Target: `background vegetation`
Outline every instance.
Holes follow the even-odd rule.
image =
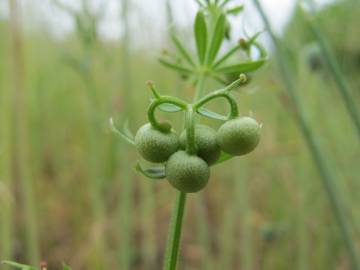
[[[73,18],[76,26],[75,31],[60,40],[45,32],[27,27],[25,32],[26,17],[13,0],[9,3],[12,13],[0,21],[0,259],[11,259],[37,265],[41,259],[49,262],[50,268],[58,269],[63,261],[77,269],[160,269],[173,198],[176,192],[167,183],[153,182],[135,173],[132,168],[139,156],[110,131],[107,120],[112,116],[118,124],[126,118],[131,121],[131,129],[135,130],[146,121],[145,109],[149,98],[145,82],[151,78],[161,89],[189,99],[195,90],[186,82],[156,62],[156,53],[160,54],[163,47],[134,49],[137,40],[128,20],[129,8],[124,0],[121,19],[126,33],[121,40],[109,41],[99,37],[98,23],[102,20],[101,14],[94,14],[85,5],[79,10],[72,10],[54,1],[54,6]],[[269,63],[253,76],[251,83],[237,95],[243,115],[253,112],[257,120],[264,124],[261,145],[248,157],[235,159],[214,168],[210,184],[202,193],[189,196],[183,234],[180,269],[196,269],[351,269],[347,254],[316,168],[293,116],[294,109],[285,89],[275,61],[271,58]],[[351,237],[356,244],[360,245],[359,178],[360,147],[358,135],[335,83],[334,76],[328,66],[302,12],[298,7],[280,39],[290,61],[301,104],[306,110],[306,116],[326,158],[329,170],[336,180],[336,191],[346,209],[345,216],[351,227]],[[359,110],[360,98],[360,39],[358,34],[360,7],[357,1],[337,1],[319,10],[315,14],[323,34],[328,40],[350,87],[353,101]],[[171,5],[168,14],[158,14],[171,21]],[[277,51],[268,43],[272,57]],[[210,89],[218,87],[217,82],[207,85]],[[165,39],[161,46],[170,47]],[[191,33],[184,31],[185,38]],[[214,110],[224,111],[221,106]],[[174,116],[173,121],[182,122]],[[221,125],[212,121],[214,127]]]

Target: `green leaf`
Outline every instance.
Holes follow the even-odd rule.
[[[216,69],[215,70],[216,73],[225,74],[230,74],[237,73],[237,74],[254,71],[261,67],[265,62],[265,59],[243,63],[232,65],[227,66],[223,67],[220,67]]]
[[[234,156],[231,155],[224,152],[221,152],[221,154],[219,158],[214,165],[216,165],[224,162],[233,158]]]
[[[170,103],[162,103],[162,104],[158,106],[158,109],[162,110],[161,111],[173,113],[174,112],[178,112],[183,110],[184,109],[180,107]]]
[[[213,32],[209,50],[208,55],[207,62],[210,66],[211,65],[216,57],[219,50],[221,46],[223,39],[224,41],[225,34],[226,18],[224,14],[221,14],[218,18],[216,22],[214,32]]]
[[[38,269],[32,266],[22,264],[10,261],[2,261],[3,264],[19,269],[24,270],[38,270]]]
[[[165,168],[164,166],[158,167],[152,167],[147,169],[143,169],[140,164],[141,163],[137,163],[135,167],[136,171],[151,179],[157,179],[155,180],[164,179],[166,176],[165,172]]]
[[[128,121],[125,121],[125,122],[122,129],[120,130],[115,127],[114,123],[112,118],[111,117],[109,121],[110,123],[110,127],[113,132],[123,139],[128,143],[131,145],[135,145],[134,136],[130,130],[128,126]]]
[[[234,46],[233,48],[229,50],[218,60],[213,64],[213,68],[216,68],[217,67],[224,62],[236,52],[241,48],[241,45],[237,44],[239,45]]]
[[[226,13],[232,15],[237,15],[244,10],[244,6],[242,5],[238,6],[237,6],[227,10]]]
[[[199,11],[196,16],[195,20],[194,29],[196,44],[199,60],[199,61],[202,65],[205,59],[205,58],[207,47],[207,29],[205,17],[203,13],[204,12]]]
[[[185,48],[181,43],[180,41],[174,33],[172,33],[171,36],[173,42],[175,46],[178,51],[189,64],[194,67],[195,65],[190,55]]]
[[[228,119],[228,117],[217,113],[208,109],[205,108],[205,107],[201,107],[197,109],[197,112],[201,115],[208,118],[223,121],[227,121]]]
[[[172,63],[171,63],[165,60],[160,58],[159,61],[162,64],[167,67],[177,71],[181,73],[182,74],[189,74],[189,75],[193,73],[194,72],[190,69],[184,67],[178,64]]]
[[[70,266],[69,266],[65,264],[63,264],[63,270],[71,270]]]

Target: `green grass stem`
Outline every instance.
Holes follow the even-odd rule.
[[[358,255],[354,241],[351,235],[351,229],[348,223],[344,206],[337,193],[336,184],[336,180],[333,173],[330,170],[326,162],[326,159],[315,136],[309,124],[307,115],[300,102],[300,98],[295,84],[285,55],[281,44],[273,31],[271,25],[258,0],[252,0],[260,14],[262,19],[268,30],[277,50],[277,57],[280,70],[287,90],[294,109],[296,120],[302,133],[319,173],[327,196],[336,221],[339,227],[341,235],[349,257],[353,270],[360,270],[360,264]]]
[[[334,79],[341,96],[345,104],[349,114],[354,124],[358,134],[360,139],[360,114],[358,110],[358,106],[356,104],[356,99],[353,97],[351,88],[344,75],[340,67],[329,43],[326,37],[322,32],[319,26],[319,22],[304,11],[303,12],[304,16],[307,23],[310,29],[315,37],[320,48],[324,58],[333,75],[333,79]],[[309,0],[308,1],[311,5],[313,9],[315,9],[313,1]]]

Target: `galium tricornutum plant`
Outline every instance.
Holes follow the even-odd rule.
[[[166,179],[178,192],[169,233],[164,265],[164,270],[176,269],[186,197],[186,193],[195,193],[206,187],[210,177],[210,167],[236,156],[246,155],[255,149],[259,142],[261,126],[254,118],[246,116],[240,117],[237,102],[232,93],[247,81],[245,73],[254,71],[263,65],[267,58],[267,53],[260,44],[256,41],[258,34],[246,39],[241,39],[238,43],[223,54],[219,51],[225,39],[229,38],[230,31],[229,16],[235,16],[243,10],[243,6],[228,7],[230,0],[222,0],[204,1],[198,0],[199,10],[196,16],[194,26],[194,33],[196,48],[196,57],[191,54],[175,33],[171,30],[171,36],[176,52],[172,53],[165,53],[160,59],[160,63],[177,72],[184,78],[195,83],[196,91],[192,104],[175,97],[161,94],[152,82],[147,82],[153,96],[147,111],[148,122],[140,128],[134,137],[126,126],[121,130],[116,129],[111,120],[112,129],[130,144],[135,146],[142,158],[158,165],[145,169],[138,162],[136,170],[151,179]],[[154,114],[157,109],[168,113],[183,112],[185,117],[184,129],[180,134],[176,133],[170,122],[160,122]],[[209,102],[219,98],[224,99],[229,103],[230,111],[227,116],[221,115],[210,110],[205,107]],[[198,115],[224,122],[217,131],[208,126],[198,123]],[[225,85],[225,87],[206,94],[205,82],[209,77]],[[237,56],[238,51],[244,51],[248,60],[240,62]],[[255,60],[251,57],[253,49],[258,51],[259,57]],[[228,78],[236,74],[237,79],[227,85]]]

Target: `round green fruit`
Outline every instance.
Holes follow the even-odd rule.
[[[216,131],[209,127],[205,125],[195,125],[195,143],[197,150],[197,155],[207,162],[209,166],[210,165],[214,164],[218,159],[220,155],[221,151],[220,147],[217,141]],[[182,149],[186,149],[186,130],[184,130],[180,136],[180,145]]]
[[[199,157],[194,155],[190,155],[184,151],[178,151],[171,156],[166,164],[166,175],[168,180],[172,186],[180,191],[188,193],[192,193],[197,192],[204,188],[208,182],[210,174],[210,169],[208,165],[204,160]]]
[[[172,131],[167,132],[163,132],[156,129],[149,123],[141,127],[137,132],[135,138],[135,145],[138,151],[144,159],[151,162],[158,163],[167,161],[172,154],[176,152],[179,148],[179,140],[177,134]]]
[[[227,121],[218,129],[217,136],[218,142],[222,150],[227,153],[236,156],[244,155],[249,153],[255,149],[258,144],[260,140],[260,134],[261,126],[257,122],[257,121],[250,117],[242,117]]]

